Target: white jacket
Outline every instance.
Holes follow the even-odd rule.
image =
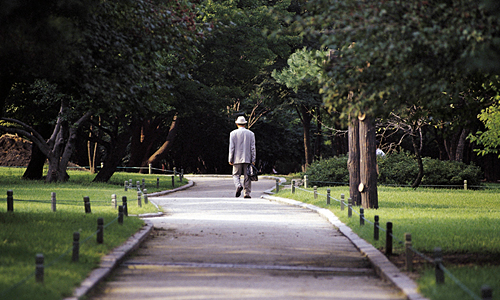
[[[235,164],[248,163],[256,163],[256,157],[255,136],[253,132],[243,127],[239,127],[238,129],[233,130],[230,134],[229,156],[228,159],[229,163]]]

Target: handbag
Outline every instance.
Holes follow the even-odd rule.
[[[253,181],[258,181],[258,171],[255,165],[251,164],[250,163],[247,167],[247,176],[249,176],[250,180]]]

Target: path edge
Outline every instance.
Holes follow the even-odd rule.
[[[121,245],[115,248],[108,254],[102,257],[99,267],[91,271],[87,277],[87,278],[82,281],[79,287],[75,288],[71,297],[63,298],[63,300],[77,300],[85,296],[103,280],[110,275],[113,270],[119,266],[127,256],[137,249],[153,230],[153,222],[146,219],[143,219],[145,223],[141,229],[130,237]],[[156,197],[179,191],[193,186],[194,182],[190,180],[186,185],[170,190],[148,194],[148,197]],[[164,212],[157,212],[159,213],[146,214],[142,214],[134,217],[144,218],[162,216]],[[157,204],[152,200],[151,202],[158,208]]]
[[[273,201],[275,201],[311,210],[317,213],[328,220],[333,225],[338,228],[340,232],[348,238],[363,255],[365,255],[374,268],[377,275],[391,283],[405,295],[406,299],[411,300],[430,300],[418,292],[417,284],[412,279],[402,272],[382,253],[372,245],[361,238],[349,227],[339,220],[335,214],[329,210],[295,200],[267,195],[262,195],[261,198]]]

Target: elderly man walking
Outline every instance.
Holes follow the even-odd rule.
[[[247,122],[243,116],[239,116],[235,122],[238,128],[234,130],[230,133],[229,158],[228,157],[229,164],[233,166],[233,172],[232,170],[233,179],[236,189],[236,197],[240,196],[243,189],[244,189],[244,198],[250,198],[251,188],[251,181],[247,174],[247,168],[250,163],[255,164],[256,158],[255,136],[253,132],[245,128]],[[244,175],[243,187],[240,181],[240,176]]]

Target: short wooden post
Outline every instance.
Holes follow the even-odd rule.
[[[128,181],[124,181],[124,190],[127,191],[128,191]]]
[[[141,186],[143,190],[145,187],[145,180],[143,177],[142,181],[142,185]]]
[[[161,178],[157,177],[157,184],[156,185],[158,190],[160,187],[160,179]]]
[[[51,208],[53,212],[56,212],[56,194],[55,192],[51,192]]]
[[[128,216],[127,198],[128,197],[124,196],[122,198],[123,212],[124,216]]]
[[[276,188],[275,189],[277,194],[279,191],[279,179],[276,179]]]
[[[117,207],[117,196],[116,194],[112,194],[111,197],[112,208],[113,207],[115,210]]]
[[[341,194],[340,208],[342,212],[345,208],[345,195],[343,194]]]
[[[443,260],[442,255],[442,249],[438,247],[434,249],[434,259],[435,269],[436,283],[438,284],[442,284],[445,282],[444,273],[443,269],[441,268]]]
[[[360,208],[360,226],[364,226],[365,222],[364,221],[364,208]]]
[[[36,282],[43,283],[44,281],[44,255],[42,254],[36,254],[35,261],[36,262],[35,275]]]
[[[139,191],[140,191],[141,187],[140,185],[140,181],[136,181],[136,190]]]
[[[128,187],[131,189],[133,187],[132,183],[132,179],[129,179],[129,182]]]
[[[491,300],[493,299],[493,295],[492,289],[491,287],[487,285],[483,285],[481,288],[481,294],[482,300]]]
[[[405,249],[406,269],[408,272],[412,272],[413,270],[413,253],[412,248],[411,250],[412,244],[411,233],[405,233]]]
[[[391,222],[387,222],[386,227],[386,254],[387,256],[392,255],[393,251],[393,235],[392,237],[393,231],[393,223]]]
[[[149,164],[148,167],[148,174],[152,174],[152,164]]]
[[[183,181],[184,169],[181,169],[180,176],[179,177],[179,181],[182,182]]]
[[[464,190],[468,190],[468,187],[467,180],[464,180]]]
[[[317,190],[317,186],[315,186],[313,187],[314,193],[314,199],[317,199],[318,195]]]
[[[8,190],[7,193],[7,211],[9,212],[13,212],[14,210],[14,203],[13,194],[13,190]]]
[[[348,198],[348,217],[351,218],[352,216],[352,199],[350,198]]]
[[[291,189],[293,195],[295,192],[295,180],[292,180],[291,183]]]
[[[73,241],[72,262],[78,262],[79,260],[79,254],[80,242],[79,244],[80,237],[80,233],[78,232],[74,232],[73,235]]]
[[[175,186],[175,176],[174,174],[171,178],[172,184],[172,188],[176,187]]]
[[[331,191],[328,187],[327,191],[326,202],[327,205],[330,205],[330,195]]]
[[[376,215],[374,217],[374,240],[378,241],[379,239],[379,217],[380,216]]]
[[[308,187],[308,175],[304,175],[304,188],[307,189]]]
[[[173,176],[175,177],[177,174],[176,167],[173,167]]]
[[[91,213],[91,206],[89,196],[85,196],[84,199],[84,203],[85,213]]]
[[[102,244],[103,243],[104,231],[104,222],[103,218],[98,218],[97,221],[97,237],[96,239],[98,244]]]
[[[123,205],[120,205],[118,208],[118,223],[121,225],[123,225],[123,221],[124,209]]]
[[[148,200],[147,189],[145,189],[143,190],[144,198],[144,203],[147,204],[148,204]]]
[[[141,192],[142,191],[137,191],[137,196],[138,202],[137,202],[139,207],[142,207]]]

